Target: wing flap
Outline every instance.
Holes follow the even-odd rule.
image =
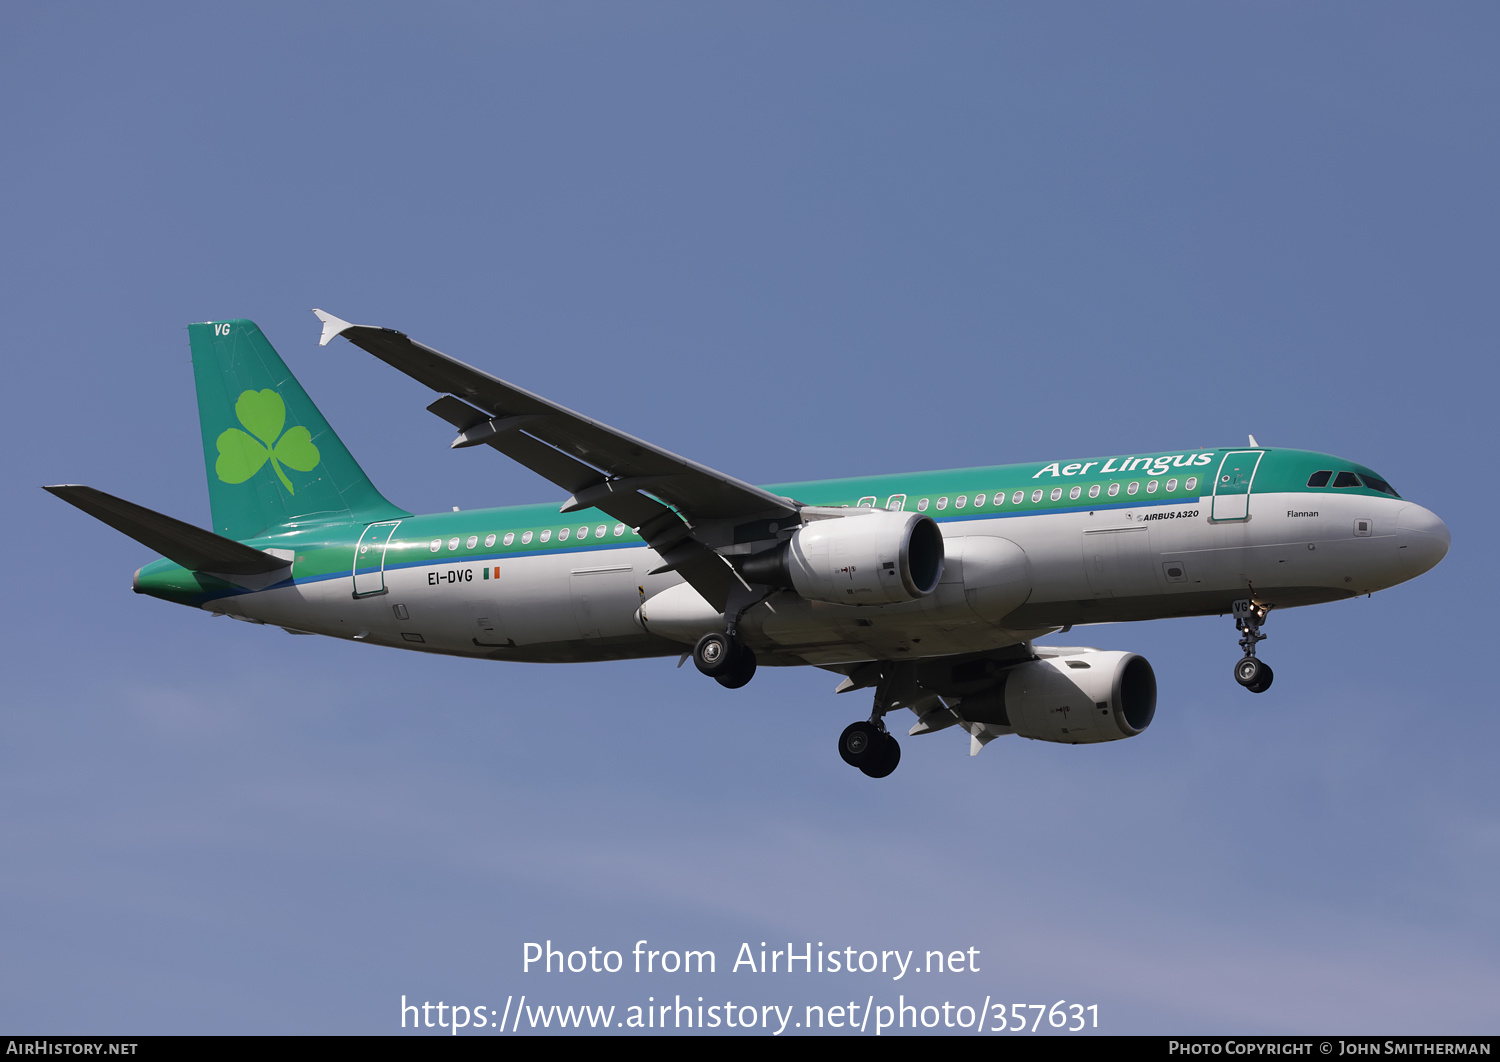
[[[519,426],[491,431],[480,436],[481,429],[497,421],[450,394],[434,402],[427,408],[456,427],[463,437],[475,435],[475,441],[489,446],[573,493],[560,510],[565,513],[593,507],[639,531],[647,545],[663,557],[664,565],[656,571],[675,570],[719,611],[723,611],[732,591],[742,582],[724,559],[691,536],[691,530],[679,514],[662,503],[639,492],[643,488],[657,489],[658,478],[609,479],[597,470],[523,432]],[[527,420],[530,415],[522,414],[509,420]]]
[[[547,445],[517,429],[494,431],[474,441],[488,445],[561,487],[576,493],[601,482],[604,478],[599,471]],[[426,407],[432,412],[452,424],[466,437],[485,424],[495,422],[489,415],[451,396],[446,396]]]
[[[560,511],[571,512],[583,508],[596,508],[636,530],[667,514],[680,525],[682,521],[667,507],[606,476],[598,470],[528,435],[517,427],[489,432],[474,439],[475,444],[487,445],[570,492],[573,496]],[[486,414],[452,396],[446,396],[431,404],[428,409],[455,426],[462,433],[461,438],[478,435],[485,425],[498,423]],[[582,497],[584,504],[572,504]],[[510,419],[527,420],[522,416]]]

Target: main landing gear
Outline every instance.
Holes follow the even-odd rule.
[[[896,704],[895,689],[896,671],[887,666],[877,686],[870,719],[852,723],[842,733],[839,740],[839,752],[842,759],[869,777],[882,778],[891,774],[899,764],[901,753],[899,743],[887,730],[883,720],[884,715]]]
[[[1254,693],[1261,693],[1270,688],[1274,678],[1272,668],[1256,657],[1256,645],[1267,637],[1260,629],[1270,609],[1249,600],[1237,600],[1232,605],[1237,629],[1243,633],[1239,643],[1244,653],[1243,658],[1235,665],[1234,675],[1237,682]]]
[[[721,685],[731,690],[745,686],[756,672],[756,659],[752,650],[737,638],[728,633],[709,633],[700,638],[693,651],[694,664],[702,674],[713,678]]]
[[[740,640],[737,634],[738,623],[748,610],[763,601],[773,593],[772,589],[743,585],[730,592],[725,611],[728,619],[725,632],[704,634],[697,642],[692,653],[695,665],[702,674],[713,678],[722,686],[729,689],[738,689],[749,683],[756,671],[756,660],[754,652]]]
[[[848,726],[841,735],[839,742],[839,752],[844,761],[872,778],[884,778],[895,770],[900,760],[900,747],[895,738],[890,735],[881,720],[857,721]]]

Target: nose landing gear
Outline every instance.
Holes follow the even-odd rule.
[[[1256,645],[1267,637],[1260,629],[1270,610],[1269,606],[1260,605],[1250,600],[1237,600],[1232,605],[1237,630],[1243,632],[1239,643],[1245,655],[1234,667],[1235,681],[1256,694],[1268,690],[1274,679],[1274,674],[1270,666],[1256,658]]]

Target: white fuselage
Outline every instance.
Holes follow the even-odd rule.
[[[935,593],[903,604],[852,606],[809,601],[790,591],[779,591],[744,616],[740,633],[766,664],[828,664],[979,652],[1017,643],[1071,624],[1224,613],[1237,597],[1277,606],[1309,604],[1373,592],[1416,576],[1440,560],[1448,545],[1447,531],[1433,513],[1404,500],[1363,495],[1303,493],[1253,495],[1249,519],[1212,522],[1209,498],[1131,508],[940,519],[946,553],[943,578]],[[355,597],[352,572],[210,601],[205,608],[290,629],[424,651],[504,659],[558,662],[680,653],[703,633],[723,629],[725,619],[675,574],[648,575],[661,558],[643,545],[514,557],[488,562],[434,554],[430,560],[384,569],[384,593]]]

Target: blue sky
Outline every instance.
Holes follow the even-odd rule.
[[[637,1004],[676,995],[753,1003],[1059,1001],[1096,1004],[1104,1032],[1494,1032],[1500,988],[1500,836],[1490,658],[1495,358],[1497,16],[1491,6],[1351,4],[168,5],[9,5],[0,16],[4,210],[0,286],[12,379],[1,393],[9,506],[5,709],[0,715],[0,1030],[19,1033],[383,1033],[399,1030],[399,1001]],[[837,761],[836,735],[869,707],[816,669],[763,672],[731,693],[670,661],[516,667],[401,654],[228,622],[130,594],[129,576],[150,554],[37,489],[79,481],[206,525],[207,509],[185,324],[242,316],[257,320],[382,491],[413,511],[553,500],[558,490],[484,448],[454,453],[423,389],[344,343],[318,349],[311,307],[387,326],[677,452],[758,483],[1243,442],[1326,450],[1366,463],[1450,525],[1454,550],[1431,574],[1374,598],[1272,615],[1263,649],[1277,686],[1254,698],[1231,681],[1236,641],[1229,618],[1079,629],[1067,639],[1148,656],[1162,686],[1155,724],[1141,738],[1086,749],[1004,739],[971,760],[952,732],[904,742],[901,770],[876,784]],[[919,978],[758,976],[726,969],[742,942],[878,949],[979,949],[980,972]],[[722,966],[713,976],[544,975],[520,969],[525,941],[575,948],[713,948]]]

